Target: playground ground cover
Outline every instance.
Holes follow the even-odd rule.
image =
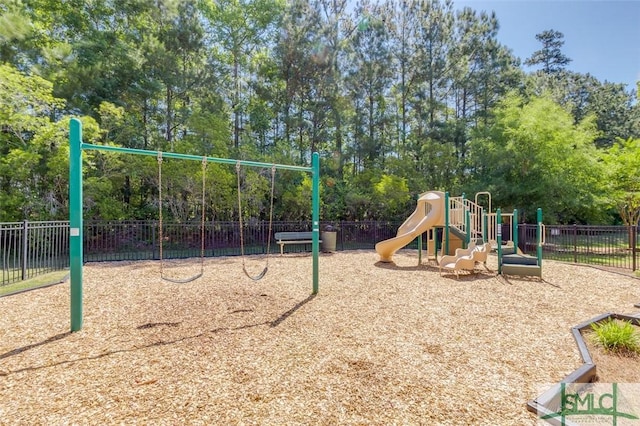
[[[534,424],[537,417],[524,409],[527,402],[582,364],[570,328],[603,312],[633,313],[640,298],[640,282],[632,277],[589,267],[544,261],[544,280],[496,276],[494,271],[456,278],[452,275],[440,276],[434,264],[417,266],[417,251],[407,250],[395,255],[395,264],[376,263],[376,253],[368,250],[320,255],[320,294],[311,297],[311,258],[307,253],[271,257],[267,276],[256,284],[243,275],[239,257],[207,259],[204,278],[181,286],[160,280],[157,261],[95,263],[84,267],[84,328],[69,334],[69,283],[0,298],[0,424],[187,424],[505,424]],[[168,263],[182,266],[177,275],[189,275],[198,271],[198,260],[186,265],[184,260]],[[246,266],[257,274],[265,264],[249,259]],[[489,269],[496,270],[496,256],[489,256]]]

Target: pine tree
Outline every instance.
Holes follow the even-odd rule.
[[[525,64],[531,66],[540,65],[544,66],[542,70],[545,74],[552,74],[563,70],[573,60],[562,53],[561,49],[564,44],[564,34],[555,30],[547,30],[535,35],[536,39],[543,44],[542,49],[534,52],[532,56],[525,60]]]

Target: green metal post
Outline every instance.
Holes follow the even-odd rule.
[[[449,192],[445,192],[445,217],[444,236],[445,242],[444,251],[444,255],[448,255],[449,253]]]
[[[81,150],[82,136],[82,125],[78,119],[72,118],[70,124],[70,132],[69,136],[70,150],[69,179],[69,200],[70,222],[70,319],[72,332],[78,331],[82,328],[83,318],[83,272],[82,268],[83,256],[82,178],[82,154]]]
[[[418,235],[418,242],[417,240],[418,245],[418,265],[421,265],[422,263],[422,249],[423,251],[422,242],[422,235],[424,234],[422,234]],[[418,199],[420,195],[418,193]],[[425,205],[425,211],[426,209],[426,203]]]
[[[543,239],[542,232],[542,209],[538,207],[537,212],[537,258],[538,266],[541,267],[542,265],[542,243]]]
[[[518,246],[518,213],[517,209],[514,209],[513,213],[512,222],[512,240],[514,244],[514,254],[518,253],[517,252]]]
[[[498,268],[498,274],[501,274],[502,268],[502,228],[501,209],[498,208],[496,211],[496,228],[497,246]]]
[[[483,232],[482,234],[484,243],[488,243],[488,215],[487,213],[483,213]]]
[[[319,154],[315,151],[312,158],[312,223],[313,229],[312,240],[313,262],[313,289],[312,294],[317,294],[319,290],[319,228],[320,206],[319,185],[320,179]]]
[[[438,256],[438,252],[439,248],[437,236],[437,229],[439,228],[433,228],[431,232],[432,232],[433,237],[434,251],[434,256],[437,262]]]
[[[465,216],[463,220],[465,221],[465,239],[463,242],[464,248],[467,248],[470,241],[470,220],[467,220],[467,215],[466,202],[465,204],[466,197],[464,191],[461,195],[462,205],[463,211],[465,214]]]
[[[466,224],[465,224],[467,232],[466,233],[466,246],[468,247],[471,241],[471,215],[469,210],[466,210],[466,215],[465,220]]]

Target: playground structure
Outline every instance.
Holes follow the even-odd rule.
[[[446,255],[441,258],[439,264],[440,275],[442,275],[442,270],[445,269],[452,270],[458,279],[460,271],[474,271],[476,267],[476,264],[481,263],[488,270],[486,264],[488,252],[491,250],[491,243],[486,243],[478,245],[472,241],[467,249],[456,249],[456,254],[452,256]]]
[[[437,257],[438,244],[436,242],[439,228],[443,230],[443,252],[450,255],[454,254],[456,249],[468,245],[472,240],[487,238],[483,235],[482,216],[482,207],[476,203],[461,197],[449,197],[448,193],[437,191],[429,191],[419,195],[416,209],[398,229],[396,237],[377,243],[375,247],[381,262],[392,262],[393,253],[404,247],[417,237],[428,232],[428,256]]]
[[[498,255],[498,274],[542,277],[542,244],[544,244],[544,228],[541,208],[537,213],[537,228],[536,257],[525,255],[518,248],[518,214],[516,209],[513,213],[503,213],[498,208],[495,213],[491,213],[491,194],[487,192],[480,192],[476,194],[474,201],[466,199],[464,195],[457,197],[450,197],[448,192],[428,191],[418,197],[416,209],[400,226],[395,237],[377,243],[375,247],[381,262],[391,262],[395,253],[418,237],[419,262],[422,262],[422,234],[427,233],[427,257],[438,260],[438,246],[442,248],[442,257],[438,264],[455,271],[473,269],[477,261],[470,262],[467,257],[471,254],[460,250],[477,245],[495,250]],[[502,242],[502,223],[510,224],[511,233],[510,240]],[[477,199],[482,196],[488,196],[487,212]],[[442,236],[438,242],[438,234]]]
[[[445,193],[434,191],[421,194],[417,202],[417,206],[415,210],[398,229],[396,237],[377,243],[375,248],[380,257],[380,262],[392,262],[392,257],[395,252],[408,244],[417,237],[437,226],[441,226],[444,222],[444,203]]]
[[[542,222],[542,210],[537,208],[536,247],[536,256],[532,256],[522,253],[518,247],[518,225],[517,218],[518,213],[515,209],[512,215],[512,244],[503,247],[501,233],[497,234],[498,273],[505,275],[532,276],[536,276],[542,278],[542,247],[544,243],[544,225]],[[497,217],[498,229],[501,230],[501,218],[500,209],[497,210]]]
[[[80,120],[73,118],[70,122],[70,132],[69,137],[70,149],[69,178],[70,244],[70,314],[71,332],[82,329],[83,315],[83,209],[82,184],[82,150],[89,150],[106,151],[129,154],[153,156],[158,158],[160,185],[162,180],[161,169],[162,158],[171,158],[183,160],[201,161],[204,172],[207,163],[233,164],[238,168],[242,166],[272,168],[272,199],[273,203],[273,178],[276,169],[282,169],[312,173],[312,237],[313,287],[312,294],[317,294],[319,289],[319,174],[319,153],[313,153],[311,167],[261,163],[261,162],[239,160],[154,151],[82,143],[82,125]],[[200,274],[184,279],[173,279],[163,276],[161,260],[161,278],[170,281],[178,283],[185,283],[199,278],[203,273],[202,258]],[[246,275],[255,280],[266,273],[267,267],[256,278],[247,273],[243,260],[243,269]],[[205,185],[203,172],[203,192]],[[242,234],[242,221],[240,221],[241,232]]]

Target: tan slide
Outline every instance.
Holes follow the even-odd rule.
[[[444,223],[444,200],[445,196],[443,192],[435,191],[423,193],[418,200],[416,209],[405,221],[398,229],[396,237],[386,240],[377,243],[375,247],[376,251],[380,257],[380,262],[392,262],[392,256],[398,250],[404,247],[412,241],[418,236],[435,226],[442,226]]]

